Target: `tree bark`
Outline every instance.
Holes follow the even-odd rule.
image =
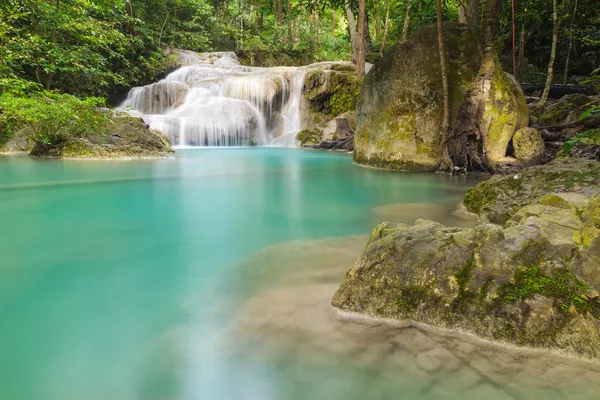
[[[125,33],[128,34],[133,34],[134,32],[133,18],[134,18],[133,4],[133,0],[126,0],[126,13],[129,19],[126,23],[124,29]]]
[[[375,13],[374,11],[375,25],[375,36],[374,38],[376,42],[381,36],[381,31],[380,22],[381,18],[380,13],[380,5],[378,0],[375,0],[374,3]]]
[[[548,66],[547,78],[545,87],[540,100],[536,108],[538,112],[542,112],[546,104],[554,76],[554,66],[556,55],[557,44],[558,40],[559,28],[560,23],[558,17],[558,9],[557,0],[553,0],[553,27],[552,44],[550,58]]]
[[[519,47],[518,73],[518,81],[521,82],[524,80],[523,73],[524,54],[525,40],[525,31],[524,22],[521,27],[521,31]]]
[[[358,20],[358,28],[357,32],[358,42],[357,67],[359,75],[364,75],[365,71],[366,33],[365,26],[366,28],[366,14],[365,10],[366,6],[366,0],[359,0],[358,5],[359,5]]]
[[[282,25],[283,20],[282,15],[282,0],[277,0],[276,20],[276,21],[279,26]]]
[[[386,0],[386,12],[384,26],[383,36],[380,47],[379,55],[383,57],[383,54],[387,38],[388,33],[389,21],[390,1],[391,0]]]
[[[260,35],[263,31],[264,17],[263,12],[259,11],[258,18],[258,31]]]
[[[314,48],[315,56],[318,51],[319,45],[319,21],[318,8],[318,4],[316,0],[313,0],[313,12],[314,34]]]
[[[513,76],[517,77],[516,76],[516,37],[515,16],[515,0],[512,0],[511,3],[512,14],[511,15],[512,40],[512,65],[513,69],[512,70]]]
[[[572,18],[571,21],[569,31],[569,43],[567,56],[565,64],[565,67],[563,79],[563,84],[567,83],[569,63],[570,59],[570,55],[572,50],[573,38],[573,28],[577,10],[578,4],[578,0],[575,0]]]
[[[414,0],[408,0],[405,12],[405,16],[403,26],[401,37],[401,43],[403,43],[406,41],[410,24],[410,11]],[[389,11],[389,0],[388,1],[388,13]]]
[[[442,85],[444,101],[444,106],[442,126],[442,132],[444,138],[446,136],[450,124],[449,107],[449,94],[447,74],[444,45],[443,40],[442,8],[442,0],[436,0],[437,31],[438,46],[440,62],[440,70],[442,81]]]
[[[358,44],[355,19],[353,12],[350,7],[349,1],[346,0],[345,5],[345,10],[348,22],[348,28],[350,35],[351,44],[354,64],[358,64]]]

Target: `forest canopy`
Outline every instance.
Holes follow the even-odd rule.
[[[117,89],[149,82],[167,70],[172,62],[163,50],[167,47],[183,48],[196,51],[236,51],[251,62],[264,65],[283,64],[303,64],[316,61],[353,58],[352,37],[357,25],[358,0],[327,0],[67,0],[5,0],[0,7],[0,76],[7,78],[21,78],[37,82],[47,89],[54,89],[80,96],[109,95]],[[574,82],[585,80],[600,63],[600,10],[595,0],[564,0],[558,2],[558,15],[560,26],[556,62],[557,71],[563,71],[569,58],[567,81]],[[366,4],[366,60],[374,63],[384,50],[420,26],[436,22],[435,0],[368,0]],[[515,20],[518,48],[522,37],[524,60],[522,81],[543,82],[550,54],[553,26],[553,1],[515,0]],[[495,45],[504,63],[510,71],[512,26],[511,1],[500,1]],[[462,3],[457,0],[443,1],[443,20],[460,20]],[[478,14],[483,12],[483,4],[479,4]],[[556,79],[561,80],[565,74],[558,73]]]

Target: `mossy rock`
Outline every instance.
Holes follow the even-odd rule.
[[[317,144],[321,142],[323,138],[323,131],[317,128],[310,128],[302,130],[297,134],[296,139],[300,141],[302,147],[309,147]]]
[[[538,125],[547,126],[559,125],[577,121],[577,120],[581,114],[593,105],[600,105],[600,96],[589,96],[582,94],[570,94],[564,96],[557,101],[546,106],[543,113],[538,117],[537,121]]]
[[[437,50],[437,29],[435,24],[421,28],[404,43],[397,44],[376,64],[366,76],[357,104],[357,131],[355,137],[354,158],[357,163],[389,169],[436,170],[440,166],[444,142],[441,131],[443,115],[443,93],[439,57]],[[451,126],[456,125],[467,101],[467,95],[475,90],[479,72],[484,66],[493,71],[488,97],[478,125],[487,132],[484,145],[489,164],[493,164],[505,156],[507,146],[514,133],[528,122],[528,112],[524,97],[517,84],[502,71],[497,56],[486,59],[487,66],[483,65],[476,41],[464,25],[445,22],[443,35],[447,54],[447,72],[449,88]]]
[[[503,176],[493,176],[488,180],[477,185],[466,193],[463,203],[468,211],[478,214],[483,220],[498,224],[503,224],[519,209],[524,206],[538,201],[551,192],[566,192],[589,193],[594,194],[600,190],[600,163],[594,160],[580,159],[557,159],[550,163],[542,166],[535,166],[522,169],[518,174]]]
[[[600,241],[600,235],[595,236],[593,246],[582,245],[581,239],[587,226],[576,208],[529,205],[518,211],[506,227],[483,223],[473,229],[451,228],[429,221],[419,220],[412,226],[387,222],[376,227],[362,256],[348,271],[345,280],[332,298],[332,305],[340,310],[372,317],[415,321],[438,327],[476,334],[485,339],[522,346],[555,350],[600,361],[600,252],[595,247]],[[600,204],[600,195],[592,200],[588,199],[583,214],[592,221]]]
[[[514,156],[528,166],[539,164],[544,154],[545,147],[545,143],[539,130],[530,127],[526,127],[518,130],[513,137],[512,141],[514,152]]]
[[[139,118],[129,116],[122,113],[111,116],[102,130],[102,134],[81,137],[71,136],[61,143],[50,146],[37,143],[31,151],[30,155],[41,157],[84,158],[96,158],[163,157],[173,152],[167,137],[159,131],[151,129]]]
[[[312,113],[320,113],[329,115],[329,119],[345,112],[355,110],[356,103],[362,82],[362,78],[356,73],[356,69],[351,65],[334,63],[329,68],[317,68],[308,72],[305,77],[304,88],[303,92]]]

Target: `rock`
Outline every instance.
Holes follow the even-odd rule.
[[[513,137],[512,141],[514,150],[514,154],[517,159],[521,160],[527,166],[539,164],[545,151],[545,144],[540,132],[537,129],[525,127],[518,130]]]
[[[587,226],[597,230],[600,214],[600,193],[587,201],[580,219],[581,198],[558,207],[538,203],[527,205],[514,214],[504,227],[483,223],[472,229],[449,228],[430,221],[419,220],[412,226],[387,222],[375,228],[366,249],[357,263],[348,270],[346,278],[332,299],[333,306],[344,311],[377,317],[416,321],[438,327],[472,333],[486,339],[521,346],[558,350],[574,355],[600,360],[600,302],[597,297],[600,286],[600,257],[599,236],[595,236],[593,244],[586,246],[581,239]],[[425,364],[424,368],[436,369],[436,365]]]
[[[536,202],[551,192],[577,192],[590,195],[600,191],[600,163],[596,161],[583,159],[557,159],[546,165],[526,168],[514,175],[502,176],[493,176],[488,180],[477,185],[466,193],[463,204],[469,212],[477,213],[482,220],[498,224],[503,224],[522,207],[533,202]]]
[[[323,131],[317,128],[309,128],[301,131],[297,134],[296,139],[300,141],[302,147],[307,147],[311,146],[316,145],[322,141],[323,137]]]
[[[55,146],[48,146],[36,144],[29,155],[43,157],[80,158],[109,158],[132,157],[164,157],[173,151],[166,136],[157,130],[149,129],[143,120],[120,113],[113,116],[108,120],[105,133],[86,137],[70,136],[66,141]]]
[[[2,133],[0,131],[0,152],[5,152],[9,153],[18,152],[30,152],[34,145],[32,138],[33,134],[29,129],[25,128],[19,131],[12,136],[8,137],[3,140]]]
[[[321,68],[316,68],[308,71],[305,77],[303,93],[310,107],[312,113],[321,113],[328,114],[330,119],[343,113],[354,110],[362,82],[362,78],[357,73],[355,68],[352,64],[338,63],[323,63]],[[309,68],[319,67],[321,63],[308,65]]]
[[[549,126],[560,125],[577,121],[579,116],[586,110],[593,105],[600,105],[600,96],[588,96],[584,94],[569,94],[546,106],[543,113],[537,117],[537,124],[541,126]],[[536,104],[532,103],[535,110]]]
[[[354,158],[358,164],[394,169],[424,170],[429,171],[438,169],[441,163],[444,141],[440,132],[443,116],[443,98],[438,53],[430,50],[437,47],[437,35],[436,26],[424,26],[404,43],[400,43],[387,52],[366,76],[357,104],[357,129]],[[477,45],[467,27],[452,23],[444,23],[444,35],[446,50],[449,55],[447,68],[450,98],[451,126],[457,128],[455,144],[462,151],[469,146],[477,148],[477,141],[484,141],[483,145],[488,164],[492,166],[506,155],[506,148],[514,133],[528,123],[528,112],[523,93],[513,79],[503,72],[496,56],[483,62],[477,49]],[[493,71],[490,88],[479,120],[475,120],[471,111],[473,98],[468,98],[468,94],[477,91],[478,75],[481,68]],[[476,131],[476,126],[484,131],[485,141]]]

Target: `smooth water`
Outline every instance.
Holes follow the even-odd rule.
[[[348,155],[294,150],[257,148],[179,151],[174,159],[137,161],[74,161],[40,160],[24,157],[0,157],[0,344],[0,399],[20,400],[231,399],[417,399],[592,398],[600,392],[598,365],[508,350],[421,330],[342,320],[331,313],[328,300],[362,250],[372,226],[388,218],[409,222],[423,216],[451,224],[469,224],[451,214],[473,180],[433,174],[392,173],[356,167]]]

